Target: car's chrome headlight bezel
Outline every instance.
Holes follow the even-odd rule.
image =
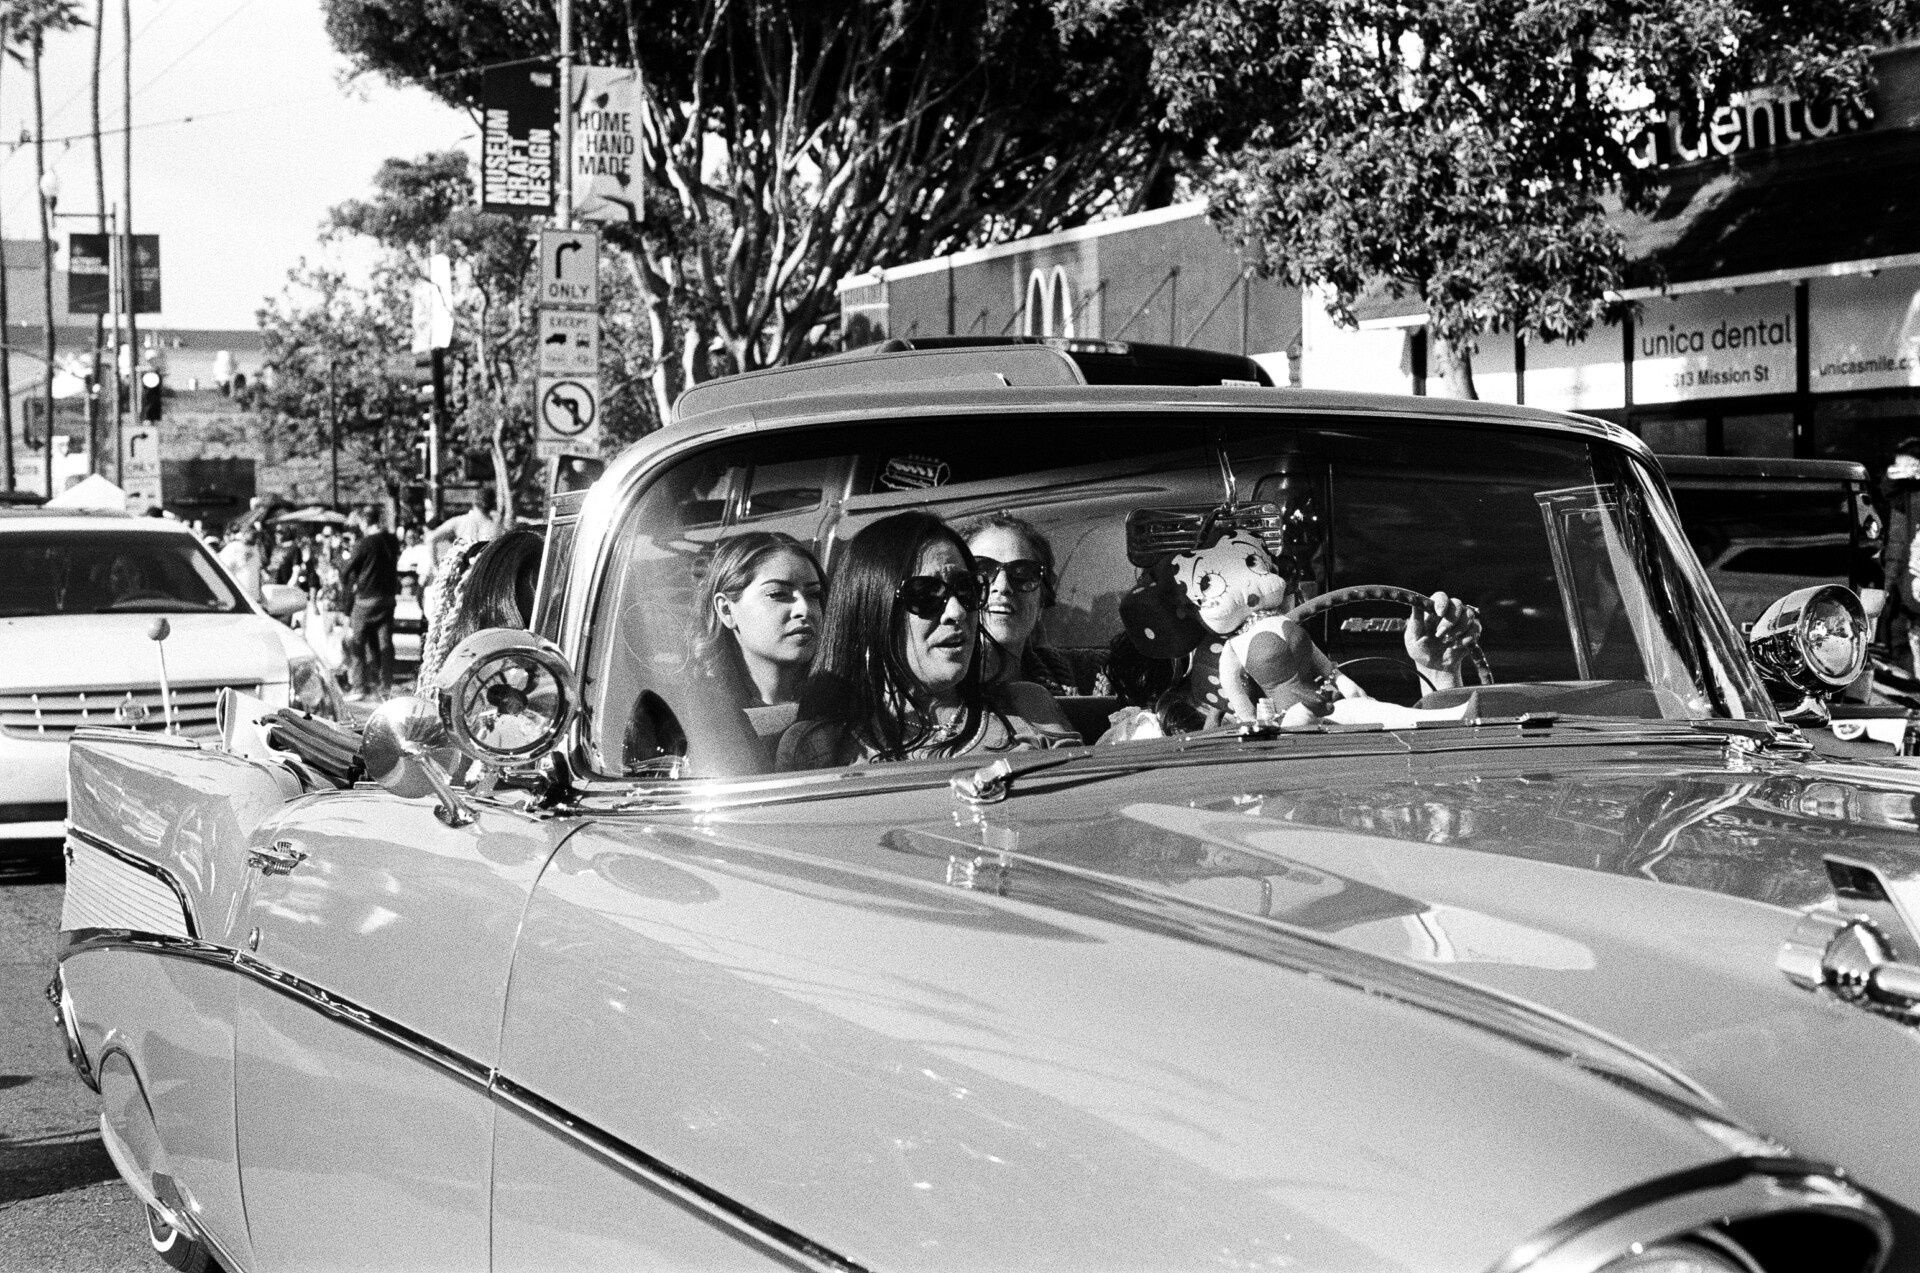
[[[1842,1226],[1860,1236],[1866,1251],[1861,1264],[1845,1273],[1876,1273],[1884,1266],[1892,1246],[1892,1226],[1874,1203],[1833,1169],[1791,1158],[1731,1159],[1640,1185],[1590,1206],[1508,1252],[1488,1273],[1631,1273],[1631,1260],[1661,1243],[1696,1242],[1731,1260],[1735,1254],[1769,1273],[1816,1273],[1815,1269],[1776,1268],[1742,1240],[1742,1227],[1775,1222],[1798,1213],[1809,1226]],[[1821,1272],[1840,1267],[1827,1263]]]

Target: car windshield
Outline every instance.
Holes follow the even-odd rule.
[[[1303,622],[1302,631],[1359,695],[1447,719],[1543,712],[1652,719],[1771,716],[1771,710],[1652,473],[1627,449],[1592,436],[1525,428],[1236,413],[1233,417],[1060,415],[926,419],[775,434],[694,453],[661,471],[624,514],[597,600],[586,653],[590,758],[603,773],[658,776],[745,773],[943,754],[927,746],[893,755],[872,741],[793,752],[782,736],[834,704],[863,673],[822,681],[826,659],[912,686],[913,604],[933,614],[966,589],[961,566],[894,568],[926,577],[865,611],[854,594],[873,582],[848,564],[861,530],[908,510],[925,510],[964,532],[979,582],[979,626],[987,633],[1028,595],[1038,620],[1012,660],[988,635],[975,639],[978,680],[1042,685],[1058,713],[1023,690],[981,699],[1010,719],[1065,719],[1090,744],[1131,706],[1160,712],[1183,696],[1195,729],[1222,721],[1221,661],[1250,626],[1341,588],[1369,590]],[[1274,587],[1235,630],[1209,629],[1182,587],[1181,553],[1250,538]],[[1456,686],[1438,685],[1408,658],[1408,595],[1442,592],[1478,608],[1484,664]],[[770,548],[743,574],[739,549],[759,532],[776,532],[813,555],[826,576],[806,621],[795,621],[795,585],[815,580],[805,554]],[[752,648],[761,612],[780,620],[799,679],[780,680],[777,647]],[[998,515],[1026,528],[996,541],[977,525]],[[714,562],[732,571],[715,602]]]
[[[246,607],[197,539],[184,534],[96,530],[77,531],[32,530],[0,532],[0,618],[105,613],[241,612]]]

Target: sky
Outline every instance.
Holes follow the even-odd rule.
[[[279,293],[301,257],[320,258],[319,227],[329,207],[367,194],[381,160],[456,146],[472,150],[473,122],[418,89],[394,89],[370,78],[342,84],[347,62],[328,43],[318,0],[130,0],[133,32],[133,229],[161,235],[163,312],[144,327],[251,329],[264,298]],[[60,175],[59,211],[93,213],[95,206],[89,101],[93,30],[86,28],[50,37],[43,66],[48,165]],[[10,59],[0,71],[0,230],[10,239],[38,237],[32,147],[18,144],[34,132],[30,76]],[[103,128],[117,128],[121,117],[121,0],[109,0],[102,96]],[[121,198],[121,140],[116,134],[106,140],[108,200]],[[60,268],[64,268],[66,233],[93,230],[92,216],[59,222]],[[78,0],[90,22],[97,0]],[[352,265],[365,254],[332,254]]]

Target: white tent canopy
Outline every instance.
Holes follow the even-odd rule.
[[[76,509],[91,511],[126,511],[127,501],[125,493],[112,482],[97,474],[86,477],[48,501],[45,507]]]

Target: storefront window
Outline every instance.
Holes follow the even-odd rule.
[[[1639,426],[1642,437],[1654,452],[1662,454],[1707,454],[1707,421],[1702,418],[1691,419],[1649,419],[1640,421]]]
[[[1791,457],[1794,453],[1794,421],[1791,413],[1780,412],[1761,414],[1724,416],[1722,423],[1722,450],[1725,455],[1748,457]]]

